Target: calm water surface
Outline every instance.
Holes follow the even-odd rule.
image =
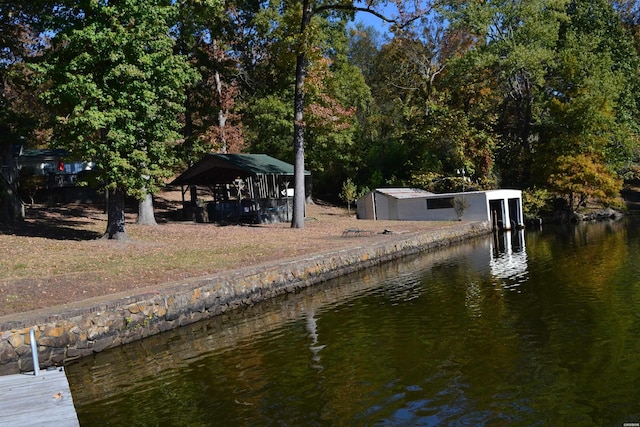
[[[262,425],[495,426],[613,426],[640,420],[640,222],[628,221],[564,227],[545,227],[543,231],[528,230],[498,241],[490,237],[371,269],[302,292],[96,355],[68,367],[67,372],[81,425],[154,426]]]

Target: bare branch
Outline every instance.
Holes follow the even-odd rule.
[[[327,4],[313,9],[312,14],[316,14],[324,11],[337,10],[369,13],[377,17],[383,21],[394,25],[399,29],[403,29],[429,12],[427,11],[422,11],[405,20],[398,20],[398,19],[389,17],[373,9],[369,6],[365,7],[361,7],[357,6],[340,4]]]
[[[369,7],[361,7],[349,5],[339,4],[328,5],[324,5],[313,9],[312,13],[315,14],[330,10],[338,10],[358,12],[363,12],[371,14],[377,17],[386,22],[391,23],[397,23],[397,20],[386,16],[373,9]]]
[[[389,82],[391,86],[399,89],[406,90],[415,91],[419,89],[418,87],[414,87],[404,86],[397,84],[393,82]]]

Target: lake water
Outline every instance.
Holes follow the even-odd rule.
[[[285,425],[470,426],[613,426],[640,421],[640,221],[628,221],[553,227],[479,239],[350,275],[310,289],[96,355],[69,366],[67,372],[81,425],[133,426]]]

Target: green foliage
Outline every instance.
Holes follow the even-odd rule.
[[[286,93],[281,96],[275,94],[262,97],[255,96],[252,102],[244,110],[245,137],[251,146],[251,151],[257,153],[265,153],[284,161],[293,162],[293,154],[290,147],[293,130],[293,124],[290,118],[293,116],[293,105],[290,101],[290,94]]]
[[[638,57],[633,48],[633,40],[621,25],[618,17],[608,1],[556,0],[537,0],[528,2],[449,2],[444,12],[454,27],[471,34],[475,41],[472,48],[450,63],[445,81],[449,88],[458,87],[451,92],[451,107],[464,109],[465,115],[497,119],[486,123],[486,128],[494,143],[486,145],[495,160],[495,173],[501,185],[518,187],[549,186],[564,195],[575,194],[579,201],[586,197],[601,197],[606,204],[620,187],[614,170],[621,170],[638,157],[639,110],[638,105]],[[579,173],[580,179],[572,178],[571,173]],[[461,140],[469,141],[469,135],[464,135]],[[447,135],[446,127],[438,127]],[[465,147],[463,152],[468,156],[469,149]]]
[[[339,195],[342,200],[347,203],[349,213],[350,215],[350,207],[352,203],[356,201],[358,194],[357,188],[351,179],[352,178],[348,178],[342,185],[341,191]]]
[[[326,15],[316,13],[304,34],[293,37],[300,29],[300,5],[296,3],[285,8],[284,13],[274,9],[277,5],[273,3],[255,15],[258,38],[268,39],[264,52],[264,61],[255,64],[252,77],[259,85],[250,99],[244,103],[243,114],[244,135],[252,151],[266,153],[286,161],[293,162],[293,153],[291,146],[294,134],[292,76],[296,58],[291,46],[306,45],[307,64],[304,85],[305,104],[304,109],[304,151],[306,167],[313,172],[314,192],[336,196],[339,191],[335,184],[359,168],[362,163],[354,138],[358,130],[355,116],[356,108],[364,109],[370,101],[370,93],[359,69],[347,61],[347,39],[345,35],[345,21],[339,19],[329,20]]]
[[[470,205],[469,201],[463,195],[461,196],[456,196],[453,201],[454,209],[459,220],[463,217],[464,213],[466,210]]]
[[[173,53],[175,41],[169,34],[175,7],[168,1],[157,0],[146,2],[129,0],[108,5],[97,2],[86,3],[84,9],[76,11],[82,19],[70,20],[52,40],[52,49],[35,68],[49,87],[43,97],[57,113],[56,144],[66,148],[77,158],[95,161],[99,168],[100,180],[107,189],[123,191],[141,200],[147,192],[153,194],[170,174],[170,167],[174,162],[171,146],[180,137],[178,117],[183,110],[186,86],[195,81],[196,76],[182,57]]]
[[[437,10],[384,40],[373,27],[347,27],[352,1],[311,2],[312,17],[301,32],[302,2],[283,1],[224,3],[214,0],[187,0],[50,2],[37,0],[29,2],[7,2],[0,6],[0,73],[0,140],[11,143],[21,137],[30,144],[50,139],[46,112],[39,104],[40,91],[57,118],[53,140],[77,158],[99,162],[98,184],[139,197],[158,188],[178,161],[183,166],[222,146],[219,113],[224,113],[230,137],[247,142],[251,149],[293,163],[294,72],[298,55],[305,54],[304,97],[304,151],[306,166],[313,172],[315,193],[337,197],[347,177],[362,186],[408,185],[439,192],[472,188],[454,173],[463,166],[476,188],[550,188],[566,196],[612,198],[617,188],[616,172],[630,176],[640,162],[640,91],[637,2],[599,0],[439,1]],[[39,35],[53,36],[48,47]],[[577,170],[581,180],[569,176]]]
[[[172,35],[176,40],[175,51],[188,59],[190,65],[198,74],[198,81],[188,87],[185,105],[183,134],[185,139],[176,149],[180,162],[179,166],[180,172],[202,158],[204,154],[211,152],[240,152],[244,143],[241,130],[241,120],[236,104],[238,93],[240,67],[238,55],[232,55],[232,46],[242,47],[245,42],[237,37],[237,28],[244,22],[234,21],[233,14],[227,14],[224,3],[216,0],[198,1],[189,0],[181,3],[177,10],[176,25],[172,27]]]
[[[540,185],[549,185],[567,198],[570,208],[574,209],[586,200],[596,198],[610,204],[617,196],[621,188],[621,181],[614,172],[632,160],[638,148],[638,134],[634,130],[637,125],[632,118],[638,116],[638,109],[631,100],[630,89],[636,86],[638,61],[628,36],[624,32],[609,4],[604,1],[589,2],[572,2],[568,15],[570,20],[561,26],[556,65],[548,82],[550,95],[546,107],[547,113],[543,124],[537,156],[534,163]]]
[[[344,202],[349,203],[354,202],[356,199],[358,194],[356,185],[353,182],[351,178],[347,178],[347,180],[342,184],[342,188],[340,193],[340,197]]]
[[[316,176],[314,180],[316,188],[322,192],[334,191],[336,179],[341,179],[345,174],[359,166],[356,155],[355,138],[356,126],[354,117],[356,105],[365,104],[369,94],[360,72],[355,68],[337,59],[318,61],[311,69],[305,83],[307,86],[305,115],[306,129],[305,147],[307,163]]]
[[[540,217],[542,212],[549,211],[553,201],[553,195],[546,189],[532,188],[523,191],[523,215],[526,220],[532,220]]]
[[[564,7],[567,2],[563,0],[537,0],[533,1],[466,2],[452,5],[446,11],[454,26],[470,33],[476,41],[471,49],[451,63],[448,84],[460,87],[454,95],[456,100],[471,106],[478,117],[494,118],[485,129],[494,135],[493,144],[490,148],[502,186],[526,186],[530,184],[532,172],[530,166],[535,149],[532,143],[536,136],[536,126],[541,120],[541,108],[540,101],[544,96],[547,73],[555,58],[555,50],[560,24],[565,18]]]
[[[37,97],[38,90],[33,83],[33,73],[25,66],[24,62],[40,55],[46,44],[45,39],[38,36],[43,29],[43,18],[51,12],[52,4],[45,0],[21,1],[12,0],[0,2],[0,151],[2,144],[19,144],[27,146],[37,146],[47,141],[48,133],[46,128],[49,118]]]
[[[349,29],[349,36],[348,55],[349,63],[359,68],[366,81],[372,81],[375,76],[371,66],[373,63],[378,52],[378,47],[380,43],[381,33],[373,27],[357,22],[354,27]]]

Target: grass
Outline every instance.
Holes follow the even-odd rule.
[[[347,209],[325,205],[311,205],[307,207],[308,220],[303,229],[292,229],[289,224],[274,224],[258,226],[199,224],[189,221],[173,221],[167,218],[180,207],[174,195],[162,201],[158,216],[160,223],[157,227],[135,225],[135,213],[127,212],[127,231],[131,239],[130,243],[99,239],[106,226],[106,216],[98,206],[32,206],[27,211],[27,218],[23,224],[15,226],[0,225],[0,312],[0,316],[121,292],[132,292],[140,288],[178,282],[190,278],[205,276],[219,271],[257,265],[263,262],[294,258],[301,255],[365,244],[382,236],[384,229],[405,232],[421,231],[443,226],[443,223],[423,222],[361,221],[347,214]],[[369,236],[341,237],[344,230],[354,228],[372,231]]]

